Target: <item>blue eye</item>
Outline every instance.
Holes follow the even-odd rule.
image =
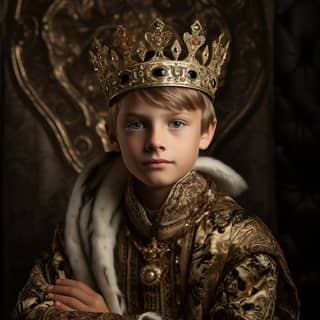
[[[127,127],[131,129],[141,129],[145,127],[143,123],[144,122],[138,121],[132,121],[128,123]]]
[[[184,126],[185,124],[183,121],[179,120],[173,120],[175,121],[171,121],[169,125],[169,127],[174,128],[180,128]]]

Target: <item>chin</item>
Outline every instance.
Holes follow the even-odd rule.
[[[151,178],[153,177],[147,178],[143,177],[145,178],[139,179],[139,181],[147,187],[152,188],[167,188],[172,186],[173,185],[174,185],[177,180],[175,179],[156,178]]]
[[[165,170],[153,171],[146,172],[141,170],[135,174],[133,174],[137,180],[145,186],[149,188],[167,188],[171,187],[178,181],[183,177],[187,174],[183,171],[180,175],[176,170],[171,170],[166,172]]]

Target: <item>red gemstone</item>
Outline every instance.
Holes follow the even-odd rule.
[[[156,36],[158,37],[155,37],[155,44],[158,46],[160,46],[162,42],[162,38],[160,36]]]

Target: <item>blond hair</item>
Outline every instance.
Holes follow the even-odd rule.
[[[210,98],[205,94],[197,90],[193,89],[177,87],[154,87],[134,90],[130,91],[124,95],[119,97],[108,107],[108,111],[106,123],[108,133],[111,140],[114,140],[116,136],[116,127],[118,111],[121,105],[137,103],[143,101],[149,104],[160,108],[164,108],[172,110],[193,110],[200,109],[202,112],[201,131],[203,132],[207,130],[216,116],[213,104]]]

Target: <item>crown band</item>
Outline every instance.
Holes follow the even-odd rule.
[[[112,46],[108,47],[97,40],[95,42],[95,50],[90,52],[92,62],[107,99],[108,104],[117,96],[131,90],[140,88],[170,86],[191,88],[202,91],[208,95],[213,99],[217,88],[218,79],[221,73],[221,69],[226,59],[229,46],[229,41],[224,44],[224,35],[222,32],[217,41],[212,42],[211,51],[207,44],[201,53],[200,48],[204,45],[206,39],[201,33],[203,29],[199,21],[191,25],[192,34],[185,32],[183,38],[188,54],[185,59],[179,60],[182,51],[182,47],[176,38],[170,47],[171,57],[164,53],[168,45],[172,38],[172,32],[163,30],[165,25],[160,19],[156,19],[151,26],[151,31],[145,33],[145,41],[136,42],[136,37],[128,32],[123,26],[119,26],[113,36],[113,41]],[[201,63],[198,59],[199,54],[201,54]]]

